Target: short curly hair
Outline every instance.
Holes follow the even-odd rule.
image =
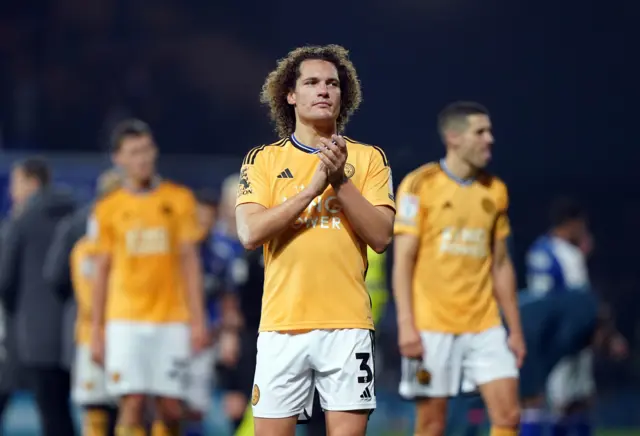
[[[277,134],[281,137],[286,137],[294,133],[296,120],[294,107],[288,103],[287,96],[295,88],[296,82],[300,75],[300,66],[304,60],[322,60],[330,62],[335,65],[340,80],[341,96],[340,112],[337,118],[337,129],[339,133],[343,131],[349,118],[358,108],[362,101],[361,86],[355,68],[348,55],[349,51],[340,45],[331,44],[324,46],[306,46],[294,49],[284,58],[279,60],[276,68],[268,75],[262,88],[261,97],[261,103],[268,105],[270,110],[270,117],[274,123]]]

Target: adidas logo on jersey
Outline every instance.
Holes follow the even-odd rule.
[[[360,396],[360,399],[365,400],[371,400],[372,398],[371,391],[370,393],[369,387],[366,387],[365,389]]]
[[[293,177],[292,173],[291,172],[287,167],[285,170],[280,173],[277,177],[277,178],[286,179],[292,179]]]

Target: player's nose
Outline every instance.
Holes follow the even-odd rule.
[[[494,143],[494,139],[493,135],[489,134],[488,133],[485,137],[485,143],[488,148],[492,148],[491,147]]]
[[[317,86],[317,90],[318,96],[328,96],[329,94],[329,89],[326,83],[320,82]]]

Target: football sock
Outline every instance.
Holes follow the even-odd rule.
[[[107,411],[100,409],[94,408],[92,409],[87,409],[83,421],[82,436],[108,436],[109,415]]]
[[[518,435],[518,431],[516,428],[512,428],[502,427],[491,426],[490,435],[491,436],[516,436]]]
[[[175,423],[177,422],[168,423],[161,421],[157,420],[153,422],[151,434],[153,436],[180,436],[180,430],[181,432],[180,423]]]
[[[118,436],[147,436],[143,426],[139,425],[132,425],[134,426],[126,425],[117,425],[115,434]]]
[[[545,428],[545,415],[544,411],[540,409],[529,408],[527,409],[523,409],[521,415],[520,436],[542,436]]]

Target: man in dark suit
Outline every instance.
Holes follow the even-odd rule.
[[[18,356],[36,400],[40,414],[44,436],[74,435],[74,431],[69,406],[70,375],[61,363],[63,311],[63,303],[54,293],[44,277],[43,270],[46,255],[58,222],[75,209],[75,202],[69,193],[52,188],[50,170],[46,162],[39,158],[29,158],[15,165],[12,171],[10,183],[12,202],[22,210],[19,215],[8,222],[0,253],[0,299],[7,313],[14,317]]]
[[[13,317],[6,313],[1,304],[0,307],[0,417],[4,416],[4,412],[10,401],[13,393],[18,390],[25,388],[23,378],[21,374],[17,353],[16,335]],[[14,218],[19,211],[16,207],[10,211],[10,216],[4,219],[0,225],[0,246],[1,248],[8,228],[7,224],[13,215]]]
[[[85,433],[95,435],[114,435],[117,410],[110,398],[107,402],[104,397],[105,390],[104,386],[87,389],[87,383],[95,384],[102,379],[87,360],[91,357],[76,347],[75,336],[77,311],[76,300],[72,286],[70,261],[74,247],[86,234],[88,222],[95,203],[90,202],[59,222],[44,265],[44,275],[52,289],[65,303],[65,313],[63,326],[63,362],[65,368],[73,368],[72,401],[84,410],[82,426]],[[119,188],[122,183],[122,177],[119,171],[110,169],[101,174],[97,182],[97,197],[101,198]]]

